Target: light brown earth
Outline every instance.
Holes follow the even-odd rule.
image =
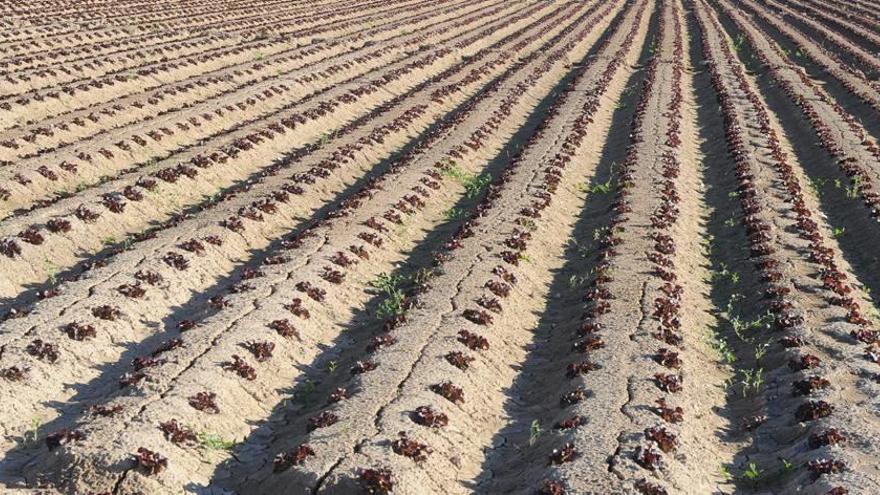
[[[36,1],[0,4],[0,494],[538,493],[545,494],[880,494],[880,340],[877,295],[880,291],[880,147],[880,4],[872,0],[588,0],[319,0]]]

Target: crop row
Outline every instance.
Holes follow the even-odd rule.
[[[874,190],[874,179],[880,171],[868,164],[880,161],[880,148],[868,134],[863,126],[825,91],[801,71],[784,63],[783,55],[777,46],[767,42],[761,30],[734,14],[733,18],[755,50],[758,60],[769,67],[769,73],[782,88],[786,94],[801,110],[804,116],[813,128],[820,143],[837,161],[841,171],[850,178],[853,195],[860,197],[872,216],[880,216],[880,194]]]
[[[282,484],[319,482],[321,488],[349,490],[357,483],[380,492],[399,487],[426,486],[435,491],[454,491],[455,476],[436,477],[430,473],[453,473],[469,479],[477,474],[462,466],[479,466],[499,420],[492,412],[504,406],[504,390],[515,373],[511,365],[520,359],[536,302],[528,295],[545,290],[542,278],[529,264],[541,266],[564,246],[566,235],[546,236],[548,230],[568,232],[566,220],[577,204],[569,193],[572,180],[588,166],[582,158],[590,143],[585,140],[594,118],[610,109],[599,105],[606,90],[621,91],[619,70],[632,55],[632,41],[644,36],[647,6],[643,2],[618,15],[595,50],[596,55],[579,72],[522,151],[489,189],[483,202],[435,258],[440,269],[401,323],[392,325],[374,338],[387,344],[378,349],[367,349],[360,361],[373,363],[374,370],[356,376],[340,388],[354,392],[343,401],[328,404],[311,419],[337,418],[332,422],[310,432],[302,416],[288,427],[273,432],[280,450],[279,459],[307,444],[314,453],[299,467],[280,470],[284,477],[272,473],[273,467],[266,465],[253,478],[268,492]],[[336,465],[329,473],[323,466]]]
[[[861,26],[856,23],[852,23],[847,19],[841,18],[838,11],[826,12],[824,8],[806,3],[794,3],[788,0],[782,0],[783,4],[793,11],[799,12],[805,16],[815,20],[841,34],[856,43],[865,46],[880,46],[880,34],[877,33],[875,27],[870,25],[866,28]],[[857,16],[852,19],[859,19]]]
[[[769,8],[784,14],[787,19],[797,25],[805,27],[815,37],[821,37],[825,46],[832,50],[846,63],[858,70],[865,72],[873,77],[880,71],[880,63],[872,53],[852,40],[838,33],[811,17],[793,11],[784,5],[768,0],[764,8]],[[872,85],[877,88],[875,81]]]
[[[301,28],[294,26],[288,27],[286,32],[271,36],[263,36],[244,43],[221,47],[171,61],[161,59],[124,70],[111,71],[99,77],[81,77],[72,79],[63,84],[57,85],[52,81],[46,81],[33,88],[24,87],[17,93],[9,92],[0,105],[0,109],[4,110],[6,126],[20,122],[16,119],[21,111],[29,111],[30,118],[50,116],[59,106],[86,101],[100,101],[133,93],[190,77],[195,70],[208,71],[219,69],[231,64],[256,60],[265,55],[289,48],[291,43],[317,40],[316,34],[355,28],[363,18],[375,18],[377,13],[388,13],[404,5],[413,6],[427,2],[409,2],[391,7],[387,6],[355,16],[342,17],[334,21]],[[62,67],[58,70],[63,73],[66,69]]]
[[[675,479],[675,464],[682,461],[675,453],[683,442],[684,408],[679,405],[685,386],[683,375],[692,329],[683,328],[681,309],[685,288],[677,267],[682,257],[676,246],[688,245],[677,225],[682,199],[678,189],[681,166],[684,47],[680,7],[674,2],[662,3],[652,57],[645,70],[640,97],[634,111],[625,158],[614,178],[616,195],[608,207],[608,223],[599,230],[587,290],[581,294],[583,303],[580,319],[573,327],[569,358],[556,366],[555,376],[564,377],[558,411],[549,417],[560,438],[549,455],[553,468],[542,487],[542,493],[553,494],[589,489],[578,477],[586,471],[591,479],[601,479],[608,491],[633,491],[656,495],[669,493],[652,478],[672,477],[673,485],[695,487],[699,480],[686,473],[689,480]],[[688,460],[691,467],[700,460]]]
[[[0,151],[5,164],[9,165],[12,159],[22,159],[53,152],[128,125],[145,124],[164,115],[236,92],[275,77],[290,78],[291,71],[339,56],[365,52],[364,42],[368,39],[375,43],[396,37],[405,27],[414,26],[438,13],[450,14],[457,7],[453,5],[434,10],[420,10],[404,17],[385,16],[381,24],[375,25],[365,22],[358,29],[319,44],[291,48],[240,64],[232,64],[213,71],[192,76],[173,84],[166,84],[152,90],[108,100],[81,108],[74,108],[47,119],[8,130]]]
[[[7,67],[23,59],[32,59],[49,60],[56,62],[80,54],[102,54],[107,50],[116,47],[149,46],[154,42],[162,42],[174,37],[189,36],[184,31],[205,31],[205,27],[214,30],[226,28],[245,27],[241,23],[253,19],[265,18],[266,14],[278,10],[280,5],[289,6],[288,2],[279,1],[274,4],[267,2],[255,8],[250,4],[246,10],[230,1],[222,14],[199,15],[190,26],[170,26],[166,28],[157,25],[151,26],[146,23],[132,23],[124,29],[117,27],[109,28],[105,27],[87,31],[76,31],[42,36],[17,42],[11,42],[0,48],[0,52],[4,57],[0,66]],[[307,7],[299,6],[300,10],[307,11],[320,5]]]
[[[173,59],[185,60],[189,58],[204,60],[206,55],[217,49],[226,49],[232,40],[237,40],[235,30],[230,29],[218,34],[197,35],[174,42],[165,43],[161,46],[141,46],[128,50],[118,50],[113,55],[80,57],[46,63],[38,56],[31,56],[16,63],[11,60],[7,62],[8,68],[2,72],[10,94],[17,94],[19,86],[28,91],[94,80],[113,74],[123,81],[131,74],[143,75],[149,71],[150,65]],[[327,12],[311,12],[305,15],[282,17],[282,13],[276,11],[274,18],[261,21],[269,25],[290,23],[300,30],[313,24],[323,25],[333,18],[344,16],[352,11],[359,13],[369,10],[370,4],[353,6],[351,11],[344,9],[333,9]],[[286,32],[272,33],[275,37],[286,36]],[[411,6],[405,4],[396,6],[397,9]],[[243,29],[259,29],[260,25]]]
[[[356,117],[349,108],[362,113],[382,103],[389,96],[380,89],[385,87],[393,92],[404,92],[417,83],[409,83],[407,78],[423,79],[443,70],[458,61],[451,47],[441,47],[424,55],[419,54],[374,72],[353,89],[345,86],[330,88],[312,98],[306,98],[301,104],[293,103],[285,111],[253,123],[240,123],[236,127],[241,129],[217,143],[208,143],[186,153],[172,155],[173,164],[157,163],[148,169],[127,174],[98,188],[59,202],[7,223],[6,228],[12,235],[33,227],[47,233],[42,243],[32,244],[20,239],[7,239],[8,245],[22,247],[20,256],[14,252],[8,252],[7,262],[28,263],[39,267],[40,251],[50,248],[54,242],[67,242],[71,239],[88,252],[98,246],[99,240],[142,229],[147,221],[158,219],[159,214],[171,215],[182,205],[190,204],[200,196],[214,194],[217,188],[231,183],[237,178],[258,172],[268,153],[272,156],[279,145],[278,138],[293,129],[297,131],[298,142],[319,141],[327,132],[328,124]],[[504,30],[494,30],[491,36],[464,38],[479,49],[504,34]],[[68,222],[55,235],[41,227],[51,220]],[[485,33],[492,29],[475,27],[458,35]],[[64,258],[58,257],[52,260],[58,267],[68,262]],[[94,232],[93,236],[82,237],[80,230]],[[446,31],[452,29],[457,23],[437,28]],[[175,201],[168,201],[168,194],[175,192]],[[148,194],[159,188],[164,194]],[[144,176],[144,172],[151,172],[152,177]],[[64,228],[73,231],[65,235]]]
[[[27,206],[54,193],[56,201],[74,193],[62,193],[77,184],[80,190],[118,171],[130,172],[152,165],[160,165],[159,160],[172,154],[179,155],[190,148],[208,145],[210,141],[225,138],[237,130],[254,124],[260,119],[267,119],[318,97],[337,86],[336,93],[356,92],[370,80],[364,80],[375,68],[414,58],[409,49],[417,46],[430,35],[455,35],[454,29],[476,24],[471,30],[485,29],[479,22],[492,19],[505,9],[498,8],[476,13],[469,11],[418,35],[396,40],[392,38],[388,44],[379,48],[365,48],[319,60],[304,66],[297,60],[293,69],[273,76],[285,78],[282,83],[273,78],[265,81],[251,80],[243,86],[204,101],[185,101],[184,107],[144,120],[113,130],[113,135],[100,136],[51,153],[42,153],[29,160],[23,160],[4,171],[7,178],[21,187],[10,189],[5,205],[10,211],[17,206]],[[42,207],[52,203],[44,200],[33,206]],[[96,168],[92,173],[87,169],[90,165]]]
[[[228,298],[229,307],[213,321],[188,330],[183,337],[189,344],[170,352],[167,364],[148,371],[157,381],[149,388],[162,386],[165,381],[173,377],[164,375],[163,371],[171,372],[175,368],[183,370],[187,368],[192,369],[179,379],[172,379],[171,383],[180,382],[182,386],[190,380],[187,375],[194,379],[209,372],[213,375],[215,355],[225,354],[230,350],[225,343],[236,347],[238,340],[253,333],[253,321],[260,319],[259,314],[265,313],[270,314],[278,312],[276,307],[283,305],[289,306],[288,311],[294,315],[293,320],[279,320],[267,322],[269,332],[278,332],[280,339],[273,348],[281,363],[288,361],[279,354],[294,351],[297,347],[282,336],[293,337],[290,331],[295,331],[299,338],[305,340],[313,337],[302,328],[312,328],[316,330],[328,326],[324,321],[325,308],[329,308],[336,304],[336,293],[347,286],[353,273],[344,274],[348,271],[359,271],[377,263],[384,264],[381,246],[392,244],[396,235],[389,228],[382,225],[388,220],[371,219],[366,214],[375,208],[368,205],[374,201],[380,204],[388,204],[400,192],[379,189],[384,181],[376,180],[371,182],[360,196],[363,200],[353,203],[349,207],[352,212],[315,228],[312,234],[305,234],[291,240],[290,247],[297,251],[302,249],[313,254],[307,256],[290,256],[289,261],[280,261],[280,265],[274,264],[264,267],[265,276],[253,280],[254,285],[263,283],[271,279],[280,280],[283,285],[272,290],[276,295],[269,300],[263,299],[260,310],[236,322],[233,327],[214,338],[206,338],[206,333],[212,333],[225,328],[233,315],[250,307],[249,299],[254,296],[246,293]],[[357,237],[367,239],[363,245],[354,252],[334,254],[331,259],[333,264],[321,269],[321,259],[325,265],[332,252],[350,241],[339,241],[337,247],[327,245],[333,238],[326,229],[331,229],[335,223],[362,222],[365,218],[371,227],[366,227]],[[419,206],[418,198],[429,203],[426,208],[434,211],[433,215],[439,214],[437,207],[430,205],[433,188],[426,183],[421,185],[417,175],[408,179],[414,184],[412,193],[406,195],[412,201],[407,201],[403,198],[412,210],[406,215],[410,218],[426,206]],[[195,367],[190,368],[171,355],[179,352],[196,357],[209,350],[199,351],[215,339],[217,344]],[[202,396],[206,402],[205,407],[210,409],[209,393],[217,393],[216,404],[221,414],[225,411],[223,398],[227,392],[222,390],[210,391]],[[254,378],[258,384],[261,380],[274,380],[273,373],[264,374],[258,371]],[[431,173],[425,176],[429,183],[440,179],[440,175],[429,167],[426,171]],[[299,301],[289,302],[290,293],[282,287],[295,288]],[[355,232],[344,232],[340,231],[332,236],[350,237],[355,242]],[[315,266],[307,269],[299,265],[306,259],[314,259]],[[363,213],[357,214],[358,220],[346,218],[356,210],[367,210]],[[107,426],[107,432],[112,433],[116,427],[111,424]],[[289,373],[296,370],[283,368],[277,372]],[[143,382],[136,387],[150,386],[150,382]],[[271,274],[276,269],[285,270],[280,274]],[[320,246],[327,246],[319,252],[313,251]],[[295,270],[298,276],[290,277],[291,270]],[[178,396],[176,392],[168,395],[169,399]],[[552,83],[552,74],[544,79]],[[452,121],[450,125],[460,125],[459,121]],[[315,276],[315,280],[309,280],[310,272]],[[547,72],[535,70],[535,74],[544,74]],[[436,161],[435,155],[426,165]],[[305,350],[311,349],[313,345],[306,345]],[[499,124],[505,120],[500,118],[496,120]],[[586,19],[581,17],[579,22],[583,23]],[[277,361],[274,357],[269,365]],[[129,400],[140,400],[132,396]],[[324,282],[317,279],[323,276]],[[298,248],[300,241],[304,246]],[[560,54],[567,53],[564,49]],[[242,301],[235,300],[244,297]],[[313,321],[316,327],[311,326]]]
[[[244,29],[249,25],[257,27],[264,24],[267,18],[283,18],[277,14],[297,5],[287,2],[281,8],[281,2],[266,2],[257,6],[250,4],[246,6],[248,11],[243,15],[231,16],[223,12],[213,12],[197,16],[179,15],[168,17],[165,21],[153,22],[143,18],[139,23],[134,15],[119,14],[128,22],[114,22],[113,16],[104,16],[100,19],[82,21],[71,23],[60,23],[56,29],[44,27],[41,34],[9,42],[11,46],[17,49],[32,47],[38,54],[44,47],[61,46],[68,41],[72,47],[84,44],[91,40],[120,40],[128,36],[165,31],[188,31],[194,33],[211,31],[213,25],[224,25],[234,29]],[[323,8],[335,6],[342,8],[350,7],[355,1],[354,0],[316,3],[311,6],[313,11],[319,11]],[[256,30],[245,38],[264,36],[268,30],[264,29]],[[84,34],[81,25],[90,29],[88,34]],[[9,29],[6,34],[14,34],[15,30]],[[230,7],[235,7],[236,3],[230,3]],[[24,34],[24,29],[17,34]]]
[[[99,29],[108,27],[121,27],[143,32],[159,28],[173,28],[184,29],[193,24],[198,25],[198,18],[224,19],[223,12],[219,12],[215,2],[204,2],[200,4],[177,3],[171,6],[155,2],[132,2],[101,5],[79,3],[74,7],[52,3],[33,2],[27,5],[31,10],[18,8],[6,13],[8,19],[17,21],[7,36],[14,39],[25,40],[38,39],[77,32],[77,27],[84,26]],[[243,2],[223,2],[233,11],[241,8]],[[267,4],[247,5],[250,9],[260,11],[262,7],[270,7],[272,3]]]
[[[341,127],[329,139],[294,150],[245,181],[223,191],[187,214],[174,216],[157,228],[152,227],[131,237],[111,252],[129,251],[138,247],[138,243],[162,236],[161,229],[179,226],[186,229],[212,229],[228,223],[245,226],[247,218],[240,216],[251,205],[273,200],[277,195],[292,194],[295,199],[309,190],[316,191],[312,184],[325,182],[328,177],[340,175],[343,181],[356,181],[361,170],[350,165],[358,152],[369,158],[379,157],[362,149],[363,145],[373,144],[388,151],[401,137],[392,138],[381,127],[370,131],[368,125],[375,118],[402,101],[433,87],[441,81],[445,84],[429,93],[431,100],[445,108],[449,104],[450,96],[467,91],[467,86],[477,82],[506,58],[503,52],[488,62],[474,68],[459,82],[448,82],[467,68],[480,62],[490,54],[508,45],[512,51],[519,51],[529,43],[529,37],[510,46],[522,29],[478,51],[466,63],[461,62],[419,84],[399,97],[387,101],[375,110]],[[254,187],[255,182],[260,182],[289,170],[293,167],[300,172],[295,182],[279,179],[270,179],[258,187]],[[337,142],[355,129],[361,129],[362,138],[333,150]],[[390,130],[405,138],[410,131],[391,122]],[[559,13],[557,8],[529,25],[529,29]],[[110,260],[98,258],[84,266],[100,267],[108,264]],[[194,216],[198,211],[219,206],[220,211],[212,212],[210,216]],[[296,218],[304,213],[297,212],[287,213],[283,207],[280,211],[290,218]],[[21,316],[28,311],[19,307],[15,314]],[[323,189],[328,194],[335,189],[325,185]],[[236,212],[240,215],[231,220],[228,215]],[[328,149],[327,158],[322,157],[324,149]],[[58,293],[57,288],[44,294]],[[64,276],[58,281],[69,280],[69,276]],[[318,198],[307,197],[309,203]],[[337,172],[329,175],[324,170]],[[414,105],[413,110],[423,105]],[[385,153],[378,148],[376,152]]]
[[[167,258],[167,260],[172,262],[176,265],[183,267],[189,265],[189,263],[183,266],[181,259],[182,258],[179,254],[172,258],[170,255]],[[356,197],[351,201],[344,203],[345,207],[343,210],[344,211],[348,209],[357,207],[361,204],[361,200],[354,200]],[[144,286],[146,290],[150,290],[150,287],[146,284],[148,284],[150,279],[154,279],[155,277],[150,276],[149,273],[143,272],[143,276],[145,281]],[[158,259],[158,265],[166,265],[164,269],[158,271],[157,273],[162,271],[169,272],[169,271],[173,273],[175,270],[164,262]],[[224,301],[226,298],[222,297],[212,301],[216,304],[222,306],[226,304]],[[276,263],[282,259],[277,256],[268,256],[267,259],[267,263],[272,259],[276,260],[271,263]],[[191,323],[187,322],[182,322],[181,328],[186,329],[191,328]],[[131,310],[128,306],[123,310],[126,317],[131,316]],[[200,343],[196,336],[194,336],[193,339],[196,339],[193,345],[203,345],[208,342]],[[228,317],[223,318],[218,318],[218,321],[225,323],[229,321]],[[421,186],[422,190],[427,191],[428,183]],[[183,276],[189,275],[187,278],[192,277],[192,273],[193,272],[189,271],[189,273],[184,273]],[[345,220],[344,215],[338,215],[341,221]],[[292,247],[296,245],[294,242],[289,244],[285,244],[289,246],[287,247]],[[190,243],[190,248],[195,248],[196,243]],[[349,257],[358,256],[353,253],[348,255]],[[66,311],[67,314],[72,315],[72,312]],[[51,365],[46,369],[51,371]],[[360,247],[355,251],[361,252]],[[189,330],[190,333],[197,331],[195,330]],[[251,222],[251,220],[246,220],[247,224]],[[102,325],[107,325],[107,323],[103,321]],[[99,335],[98,338],[103,338],[103,335]],[[108,377],[108,380],[112,380],[113,378]],[[181,276],[174,276],[174,278],[178,278]],[[249,304],[246,304],[246,308],[250,306]],[[37,369],[34,369],[33,372],[36,373]],[[169,276],[165,276],[164,278],[168,279]],[[198,258],[193,259],[195,262]],[[97,319],[96,322],[101,323]],[[242,226],[247,225],[243,223]],[[76,349],[71,348],[72,351]],[[203,244],[206,246],[209,244]],[[123,307],[120,304],[119,307]],[[27,323],[24,320],[23,323]],[[200,330],[203,327],[199,327]],[[8,351],[12,351],[9,348]],[[85,369],[81,370],[85,372]],[[275,266],[274,264],[270,266]],[[46,330],[51,330],[50,328]],[[188,270],[191,270],[189,267]],[[514,73],[514,71],[510,73]],[[255,226],[259,224],[257,223]],[[317,292],[314,294],[318,294]],[[281,205],[278,206],[281,207]],[[336,215],[333,216],[336,217]],[[541,31],[536,31],[539,32]],[[270,267],[265,267],[268,268]],[[33,363],[36,364],[38,363]]]
[[[769,428],[791,430],[798,448],[787,452],[795,467],[786,482],[792,484],[847,471],[847,462],[829,455],[829,447],[846,442],[846,434],[838,427],[848,414],[822,398],[847,385],[836,380],[851,380],[833,364],[835,354],[826,351],[834,334],[871,335],[871,323],[862,313],[855,286],[841,264],[839,254],[826,237],[828,229],[814,212],[811,199],[804,194],[799,173],[789,162],[787,145],[777,132],[777,126],[730,47],[717,19],[708,15],[706,5],[699,5],[698,10],[703,39],[704,54],[710,62],[714,84],[724,114],[728,146],[735,160],[744,225],[749,235],[751,257],[766,286],[766,307],[773,320],[772,329],[783,334],[769,351],[778,355],[773,367],[765,371],[771,378],[790,385],[794,397],[807,396],[806,400],[773,399],[778,405],[748,422],[748,428],[761,438]],[[827,493],[849,493],[844,486],[832,486]],[[776,214],[784,203],[790,213],[782,216]],[[760,143],[754,153],[748,143]],[[831,325],[827,331],[813,330]],[[844,449],[848,457],[857,454]],[[760,162],[756,152],[766,160]],[[795,430],[791,424],[803,425]]]

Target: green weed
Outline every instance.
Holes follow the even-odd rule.
[[[539,422],[536,418],[531,423],[530,427],[529,446],[533,446],[536,442],[542,432],[542,430]]]
[[[745,478],[751,481],[756,481],[760,477],[763,470],[759,469],[755,462],[750,462],[747,467],[743,474]]]

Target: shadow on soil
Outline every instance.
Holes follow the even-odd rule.
[[[264,472],[277,452],[307,441],[307,418],[325,409],[325,400],[333,390],[346,384],[348,380],[348,370],[355,361],[363,359],[365,350],[371,338],[381,332],[384,322],[375,316],[385,297],[376,293],[365,306],[355,314],[340,333],[340,337],[327,345],[313,362],[302,366],[303,375],[285,391],[292,399],[276,406],[270,417],[256,428],[251,435],[236,447],[236,452],[247,452],[248,461],[243,462],[233,458],[216,469],[214,484],[233,489],[232,483],[241,483],[249,477]],[[405,281],[403,287],[412,286],[412,280],[417,274],[432,267],[432,254],[448,240],[470,215],[481,197],[463,197],[449,210],[462,212],[447,220],[429,233],[425,240],[409,253],[406,260],[391,275]],[[574,77],[578,67],[574,67],[534,109],[524,124],[489,163],[484,172],[494,179],[506,168],[545,119],[551,107]],[[311,478],[307,480],[297,479],[291,486],[315,488],[323,480]],[[327,373],[329,362],[334,362],[335,373]],[[279,439],[279,431],[294,433]],[[192,491],[197,491],[200,487],[188,487]],[[594,55],[592,51],[586,57]]]
[[[559,413],[557,399],[568,391],[565,369],[568,362],[561,357],[570,355],[576,328],[571,322],[579,323],[582,311],[581,297],[589,282],[591,269],[599,262],[596,232],[609,226],[612,218],[611,208],[617,189],[616,164],[624,162],[629,141],[630,127],[640,95],[644,73],[642,69],[649,59],[659,20],[656,11],[651,18],[647,36],[640,52],[639,65],[626,82],[626,88],[614,111],[610,128],[605,138],[600,160],[593,175],[585,178],[587,197],[579,214],[565,256],[564,264],[554,271],[547,304],[541,314],[525,361],[519,364],[520,373],[506,393],[508,397],[504,405],[504,415],[510,418],[509,424],[495,435],[491,443],[495,450],[488,453],[479,476],[466,487],[478,493],[532,493],[538,486],[546,469],[547,460],[556,443],[551,429]],[[609,184],[614,185],[609,191],[602,187]]]
[[[51,402],[46,405],[55,409],[60,413],[56,419],[40,425],[34,432],[40,441],[23,443],[9,450],[6,457],[0,460],[0,476],[15,476],[25,469],[37,476],[41,475],[40,466],[26,466],[29,461],[43,452],[42,438],[48,433],[64,428],[70,428],[85,418],[89,407],[103,403],[125,392],[119,390],[118,381],[122,374],[131,370],[131,362],[135,358],[149,353],[163,341],[180,336],[177,324],[185,318],[197,322],[218,312],[208,304],[210,298],[227,292],[228,288],[240,280],[245,270],[259,268],[266,257],[284,251],[282,244],[283,240],[296,235],[318,222],[329,218],[329,214],[337,209],[344,200],[359,191],[372,180],[386,172],[396,162],[422,145],[443,123],[454,120],[469,107],[470,103],[485,92],[480,91],[427,128],[415,138],[383,160],[376,163],[369,172],[346,186],[334,199],[313,210],[309,218],[303,220],[286,235],[281,236],[264,249],[252,250],[247,255],[248,262],[239,265],[228,275],[216,279],[210,288],[192,295],[186,303],[173,307],[171,312],[160,322],[149,322],[156,332],[144,340],[128,345],[118,361],[98,367],[99,375],[89,382],[73,386],[74,395],[66,402]],[[350,124],[366,123],[387,107],[396,103],[396,99],[385,103],[378,109]],[[281,161],[294,161],[300,152],[295,151]],[[245,182],[260,180],[257,174]]]

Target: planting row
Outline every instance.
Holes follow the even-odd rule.
[[[491,23],[488,27],[472,27],[449,40],[466,43],[458,48],[442,47],[424,54],[420,52],[376,71],[352,89],[346,86],[333,86],[301,101],[290,103],[270,117],[235,125],[234,131],[217,139],[174,154],[167,160],[127,174],[97,187],[24,215],[9,219],[0,226],[7,234],[4,264],[31,266],[19,272],[18,281],[25,283],[45,280],[48,273],[44,258],[51,259],[54,267],[70,267],[79,255],[96,251],[104,239],[117,239],[145,228],[149,222],[177,214],[181,208],[196,203],[204,196],[210,196],[239,179],[259,172],[272,165],[285,147],[312,142],[319,143],[328,136],[328,131],[374,108],[394,94],[403,93],[422,81],[460,62],[457,50],[475,52],[515,29],[514,23],[499,29]],[[17,234],[36,229],[41,238],[29,243]],[[46,256],[56,245],[72,245],[78,247],[57,255]],[[454,23],[437,29],[448,31],[456,27]],[[296,140],[279,138],[285,135],[294,136]],[[60,229],[54,226],[64,221]]]
[[[376,248],[371,243],[379,243],[381,239],[374,234],[370,236],[364,235],[362,240],[354,238],[354,233],[340,229],[338,235],[346,237],[352,237],[350,242],[354,249],[350,249],[342,244],[350,241],[340,240],[340,246],[334,246],[326,255],[316,256],[315,260],[316,266],[309,271],[315,271],[316,279],[321,276],[325,276],[329,280],[343,281],[337,278],[341,270],[337,263],[344,265],[355,260],[359,260],[361,256],[368,256],[372,263],[376,263],[375,268],[387,267],[390,261],[383,261],[380,253],[369,253]],[[231,322],[230,318],[234,318],[232,315],[247,309],[254,309],[250,298],[257,298],[254,300],[265,300],[265,295],[260,295],[264,289],[261,289],[259,284],[256,289],[261,293],[252,293],[242,287],[240,287],[232,292],[241,292],[240,296],[223,296],[213,301],[219,308],[230,304],[230,307],[224,310],[216,319],[206,321],[204,325],[199,325],[192,329],[192,325],[196,322],[181,322],[180,329],[187,329],[184,339],[191,337],[192,352],[199,353],[198,349],[210,344],[210,339],[205,339],[201,338],[201,332],[207,332],[211,333],[221,331]],[[275,280],[279,283],[293,286],[296,281],[299,277],[295,279],[289,279],[290,270],[295,270],[305,259],[304,257],[290,256],[290,261],[285,261],[289,257],[273,256],[271,255],[266,258],[268,264],[263,270],[266,276],[254,281],[260,284],[268,284],[271,280]],[[435,182],[440,178],[427,176],[422,178],[418,174],[414,175],[408,175],[409,179],[413,184],[415,195],[409,195],[410,204],[404,197],[402,204],[399,195],[397,200],[392,200],[388,198],[388,194],[398,195],[394,191],[387,193],[376,192],[377,197],[375,201],[379,203],[379,208],[383,204],[398,204],[400,208],[408,208],[404,205],[410,205],[409,208],[417,208],[418,203],[417,199],[422,195],[430,196],[430,191],[432,191],[434,186],[439,187],[439,183]],[[305,292],[300,295],[301,300],[300,304],[305,304],[306,308],[311,309],[312,320],[318,320],[321,314],[316,312],[318,308],[314,306],[309,307],[308,301],[313,300],[304,295],[310,293],[316,298],[323,298],[320,291],[325,289],[318,290],[316,286],[323,285],[327,288],[327,281],[321,281],[317,283],[309,281],[309,286],[303,286]],[[479,107],[469,108],[473,113],[473,124],[469,124],[466,128],[485,121],[486,116],[492,112],[478,112],[482,108],[491,109],[497,106],[497,98],[491,98]],[[95,397],[99,397],[107,393],[115,388],[115,384],[119,379],[119,375],[111,376],[102,377],[100,387],[96,386],[93,392]],[[561,68],[562,63],[557,63],[555,69],[551,72],[549,66],[544,66],[540,67],[543,71],[534,71],[538,74],[547,74],[542,82],[544,86],[543,92],[547,92],[552,86],[554,73],[558,73]],[[68,356],[66,361],[63,356],[57,365],[46,364],[47,368],[47,372],[58,372],[58,366],[73,366],[79,375],[88,370],[87,369],[76,366],[77,362],[70,360],[72,356]],[[360,209],[366,209],[369,213],[374,208],[365,203],[362,206],[361,202],[370,200],[368,195],[360,194],[347,203],[347,207],[353,209],[360,206]],[[435,152],[423,159],[425,164],[421,167],[427,167],[429,171],[432,165],[438,157]],[[465,136],[456,137],[456,134],[452,134],[450,139],[454,140],[443,147],[448,149],[448,146],[461,146],[462,140]],[[158,266],[165,265],[165,268],[160,268],[156,273],[174,273],[175,270],[160,260],[156,260]],[[252,333],[252,326],[247,326],[245,320],[236,324],[236,327],[241,327],[241,331]],[[155,345],[158,340],[152,339],[143,342],[141,346],[145,351]],[[76,345],[68,348],[67,344],[63,344],[66,350],[65,354],[71,352],[84,357],[80,350],[76,349]],[[113,332],[116,336],[102,334],[98,334],[95,338],[101,339],[122,337],[117,330]],[[520,112],[526,111],[529,107],[528,103],[524,102],[511,109]],[[497,126],[506,120],[502,114],[494,117],[492,121]],[[371,213],[371,216],[360,215],[361,221],[370,220],[374,214],[381,214],[381,209],[375,213]],[[458,120],[453,120],[448,124],[457,126],[451,127],[449,131],[454,131],[460,123]],[[192,277],[192,272],[179,275],[175,275],[174,278],[187,278]],[[276,293],[279,297],[283,294],[289,299],[289,293],[285,293],[278,290],[272,289],[272,293]],[[292,241],[291,242],[283,244],[289,248],[294,248],[299,244]],[[435,205],[434,217],[441,217],[442,209],[438,211]],[[126,319],[131,311],[126,307],[124,313],[121,318]],[[289,300],[286,301],[278,300],[277,307],[285,304],[289,304]],[[339,216],[339,222],[347,222],[346,216]],[[529,84],[520,90],[520,95],[523,95],[525,89],[533,85]],[[502,81],[498,81],[496,88],[503,89]],[[579,41],[579,47],[588,46],[584,41]],[[583,23],[588,19],[584,17],[580,17],[578,22]],[[511,70],[508,77],[515,75],[517,71]],[[341,256],[335,254],[329,256],[337,251],[342,251]],[[271,270],[284,270],[279,273],[272,273]],[[331,304],[330,307],[339,307],[339,303]],[[254,278],[253,272],[249,274],[246,278]],[[328,257],[334,260],[332,265],[327,260]],[[276,306],[272,304],[271,309],[276,312]],[[369,186],[364,192],[368,192],[373,189]],[[56,299],[53,299],[47,302],[55,304]],[[147,290],[151,290],[145,282],[144,286]],[[33,372],[30,379],[34,379],[36,375]],[[316,327],[319,328],[331,327],[327,325]],[[367,223],[375,224],[375,219]],[[364,266],[367,261],[363,261],[360,266]],[[329,270],[324,270],[323,266],[328,266]],[[103,323],[104,326],[108,325],[106,319]],[[542,33],[547,31],[536,30],[537,32]],[[286,335],[286,330],[282,329],[282,333]],[[247,229],[252,231],[256,226]],[[271,373],[265,377],[273,377]],[[68,310],[65,314],[72,315]],[[486,134],[487,139],[492,134]],[[412,213],[417,210],[407,210]],[[309,249],[307,244],[303,249]],[[287,373],[296,370],[286,370]],[[566,49],[560,53],[567,53]],[[334,224],[327,224],[328,228]],[[376,181],[369,184],[378,184]],[[108,287],[107,294],[111,293]],[[333,287],[332,282],[328,287]],[[295,310],[299,305],[294,305]],[[305,270],[301,266],[299,270]],[[17,323],[24,320],[16,320]],[[281,327],[281,323],[275,326]],[[37,360],[34,364],[40,364]],[[236,301],[237,297],[242,300]],[[32,372],[38,371],[33,368]],[[457,141],[460,144],[453,144]],[[231,340],[237,337],[230,337]],[[252,222],[245,220],[249,224]],[[306,272],[301,275],[306,276]],[[480,165],[477,161],[476,166]],[[30,380],[24,380],[25,383]],[[300,310],[295,311],[302,313]],[[321,260],[325,260],[322,264]],[[123,368],[127,366],[123,364]],[[110,385],[108,387],[103,384]],[[484,153],[488,150],[479,153]]]

